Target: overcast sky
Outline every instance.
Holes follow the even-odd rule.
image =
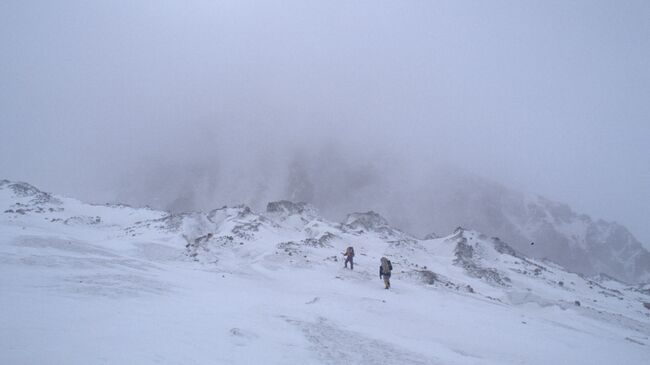
[[[624,224],[648,247],[650,240],[650,1],[304,1],[225,1],[0,1],[0,178],[27,181],[49,191],[98,202],[123,199],[157,206],[170,204],[212,206],[270,198],[285,198],[287,173],[300,164],[321,162],[333,174],[354,170],[366,171],[349,182],[359,185],[388,169],[372,170],[378,164],[399,166],[401,179],[416,179],[447,164],[515,188],[567,203],[577,211]]]

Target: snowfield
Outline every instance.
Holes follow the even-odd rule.
[[[445,237],[421,240],[393,228],[374,212],[351,214],[343,224],[323,220],[314,208],[302,203],[274,202],[262,214],[245,207],[226,207],[206,213],[171,215],[165,212],[121,206],[98,206],[47,194],[27,184],[0,181],[0,364],[525,364],[647,364],[650,357],[650,310],[643,305],[650,302],[648,286],[630,286],[604,277],[588,278],[569,272],[555,264],[526,258],[498,239],[462,227]],[[393,262],[392,290],[384,290],[379,275],[379,259],[384,255]],[[351,244],[356,251],[354,271],[343,269],[342,251]]]

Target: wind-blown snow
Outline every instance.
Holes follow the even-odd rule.
[[[462,227],[446,237],[419,240],[389,226],[387,220],[373,212],[351,214],[343,225],[322,219],[311,205],[287,202],[270,203],[266,213],[257,213],[246,207],[226,207],[209,212],[172,215],[165,212],[121,206],[97,206],[43,193],[25,183],[0,182],[0,364],[174,363],[191,364],[217,363],[224,364],[573,364],[647,364],[650,342],[650,311],[642,304],[650,301],[646,287],[631,287],[606,277],[588,278],[571,273],[554,264],[527,258],[499,240]],[[384,290],[378,275],[379,258],[384,255],[393,261],[392,290]],[[355,271],[342,269],[341,252],[349,245],[355,246]]]

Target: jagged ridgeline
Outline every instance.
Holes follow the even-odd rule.
[[[489,329],[484,336],[498,332],[516,331],[515,339],[532,332],[546,343],[574,336],[589,336],[579,354],[588,354],[605,339],[608,346],[614,345],[641,359],[650,334],[650,291],[647,285],[628,285],[605,275],[587,276],[573,273],[554,262],[531,258],[498,238],[461,226],[452,232],[416,237],[392,226],[388,220],[375,211],[351,213],[340,223],[324,219],[311,204],[286,201],[270,202],[262,213],[243,205],[179,214],[122,205],[95,205],[45,193],[28,184],[0,181],[0,265],[7,289],[1,298],[11,298],[6,308],[13,313],[2,320],[14,331],[26,331],[22,325],[35,317],[28,308],[46,298],[54,317],[86,311],[87,318],[120,310],[119,318],[110,317],[110,328],[126,313],[135,313],[133,321],[140,323],[151,310],[160,310],[149,330],[160,332],[159,318],[188,317],[169,333],[187,331],[189,323],[209,323],[210,347],[217,341],[228,351],[235,351],[240,345],[263,341],[274,346],[278,325],[283,332],[297,330],[304,335],[297,343],[328,344],[307,347],[338,364],[339,349],[347,340],[354,343],[343,356],[348,360],[359,348],[383,355],[374,360],[390,359],[390,363],[437,363],[439,351],[430,352],[429,343],[416,351],[408,350],[424,337],[411,335],[414,327],[430,336],[432,328],[464,328],[457,334],[449,334],[458,343],[466,343],[466,335],[481,327]],[[384,256],[392,262],[391,286],[388,291],[379,277],[380,259]],[[343,253],[349,245],[354,247],[354,270],[344,268]],[[516,340],[507,339],[507,345],[495,345],[505,354],[517,353]],[[491,356],[494,343],[490,342],[490,350],[475,351],[480,357]],[[448,351],[458,364],[468,359],[463,355]],[[445,344],[450,338],[447,333],[433,344]],[[48,329],[59,335],[60,322]],[[377,331],[390,334],[377,342]],[[201,341],[206,335],[193,335],[192,341]],[[526,356],[517,354],[513,364]],[[66,308],[65,313],[56,312],[56,308]],[[562,341],[555,348],[567,348]]]
[[[175,214],[148,209],[137,209],[123,205],[89,205],[72,199],[53,196],[25,183],[16,183],[4,180],[0,184],[4,205],[4,217],[10,221],[20,221],[25,217],[36,218],[53,225],[93,227],[121,239],[136,240],[142,237],[161,237],[167,240],[180,240],[185,258],[226,271],[240,270],[241,260],[254,262],[274,268],[297,267],[306,268],[331,265],[333,270],[339,265],[341,251],[348,246],[354,246],[358,255],[357,266],[364,275],[370,276],[381,256],[388,256],[395,265],[397,277],[426,284],[471,292],[490,292],[491,288],[516,289],[528,280],[565,289],[564,283],[584,282],[586,287],[593,287],[595,282],[615,281],[604,275],[588,278],[572,273],[551,262],[532,259],[517,251],[500,239],[459,227],[451,235],[443,236],[433,233],[421,239],[393,227],[377,212],[351,213],[342,223],[332,222],[320,216],[316,208],[306,203],[285,201],[269,202],[265,212],[256,212],[244,205],[215,209],[206,213],[199,212]]]
[[[421,221],[428,221],[435,227],[451,227],[463,225],[490,235],[500,237],[514,248],[530,257],[551,260],[573,271],[592,276],[602,273],[629,283],[641,283],[650,281],[650,252],[622,225],[592,218],[587,215],[575,212],[567,205],[550,200],[538,195],[519,192],[493,182],[478,177],[452,173],[453,185],[443,189],[444,194],[430,197],[418,197],[425,202],[411,201],[416,211],[427,212],[426,219],[415,217]]]

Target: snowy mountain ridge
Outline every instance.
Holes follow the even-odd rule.
[[[432,215],[438,226],[463,225],[500,237],[510,243],[514,248],[530,257],[541,259],[546,258],[586,275],[596,275],[603,273],[629,283],[642,283],[650,281],[650,252],[623,226],[614,222],[592,219],[587,215],[574,212],[570,207],[535,194],[524,193],[509,189],[499,184],[476,177],[461,175],[455,177],[453,186],[448,187],[445,194],[425,203],[438,208]]]
[[[520,227],[519,232],[530,241],[543,243],[546,247],[535,247],[536,252],[523,245],[522,250],[536,257],[544,256],[577,271],[596,275],[602,273],[630,282],[650,282],[650,255],[626,228],[618,224],[601,220],[595,221],[588,216],[575,213],[566,205],[554,202],[542,197],[527,197],[525,213],[508,213],[507,217],[516,226]]]
[[[421,240],[391,227],[386,219],[373,212],[350,214],[344,223],[329,222],[308,204],[283,201],[269,203],[263,214],[244,206],[224,207],[210,211],[179,214],[120,206],[91,205],[41,192],[30,184],[0,181],[0,281],[5,295],[0,301],[8,311],[2,315],[1,336],[1,363],[26,362],[35,333],[46,333],[53,346],[30,356],[64,356],[75,342],[90,350],[100,345],[82,339],[98,331],[98,338],[112,338],[127,349],[120,354],[99,350],[102,356],[115,360],[133,359],[141,342],[129,330],[128,321],[136,321],[149,335],[157,336],[162,317],[165,329],[187,334],[193,341],[183,354],[145,345],[150,352],[161,353],[162,363],[193,359],[200,363],[217,354],[220,363],[248,363],[265,360],[272,363],[349,363],[480,364],[569,362],[578,364],[623,357],[631,364],[645,362],[650,338],[650,298],[647,286],[630,286],[605,277],[591,278],[571,273],[556,264],[528,258],[501,240],[461,227],[444,237]],[[392,291],[384,291],[378,276],[379,258],[388,256],[394,267]],[[342,269],[341,252],[348,246],[355,246],[355,271]],[[87,351],[59,361],[69,363],[94,362],[97,351]],[[93,329],[77,321],[61,323],[61,318],[68,318],[71,311],[92,319]],[[500,346],[487,339],[502,332]],[[177,335],[171,335],[182,348],[187,341]],[[154,310],[153,314],[134,309],[143,305]],[[574,353],[566,351],[565,340],[572,343]],[[152,354],[140,362],[157,362]],[[169,320],[169,315],[180,317],[179,322]],[[60,338],[61,326],[69,330]]]
[[[381,213],[396,227],[422,237],[432,232],[448,233],[458,226],[468,227],[492,236],[498,236],[514,248],[530,257],[552,260],[574,271],[589,275],[605,274],[629,283],[641,283],[650,281],[650,252],[621,224],[595,219],[575,211],[565,204],[559,203],[536,194],[519,191],[483,177],[464,172],[451,166],[432,168],[436,175],[426,179],[409,181],[409,188],[395,190],[387,196],[384,192],[404,182],[392,181],[396,176],[387,171],[379,173],[364,169],[346,171],[346,175],[361,179],[367,175],[374,178],[361,188],[350,188],[351,183],[340,183],[334,186],[321,187],[319,182],[328,180],[331,173],[317,169],[313,171],[298,171],[286,179],[293,184],[284,194],[314,204],[328,217],[345,217],[346,213],[367,207]]]

